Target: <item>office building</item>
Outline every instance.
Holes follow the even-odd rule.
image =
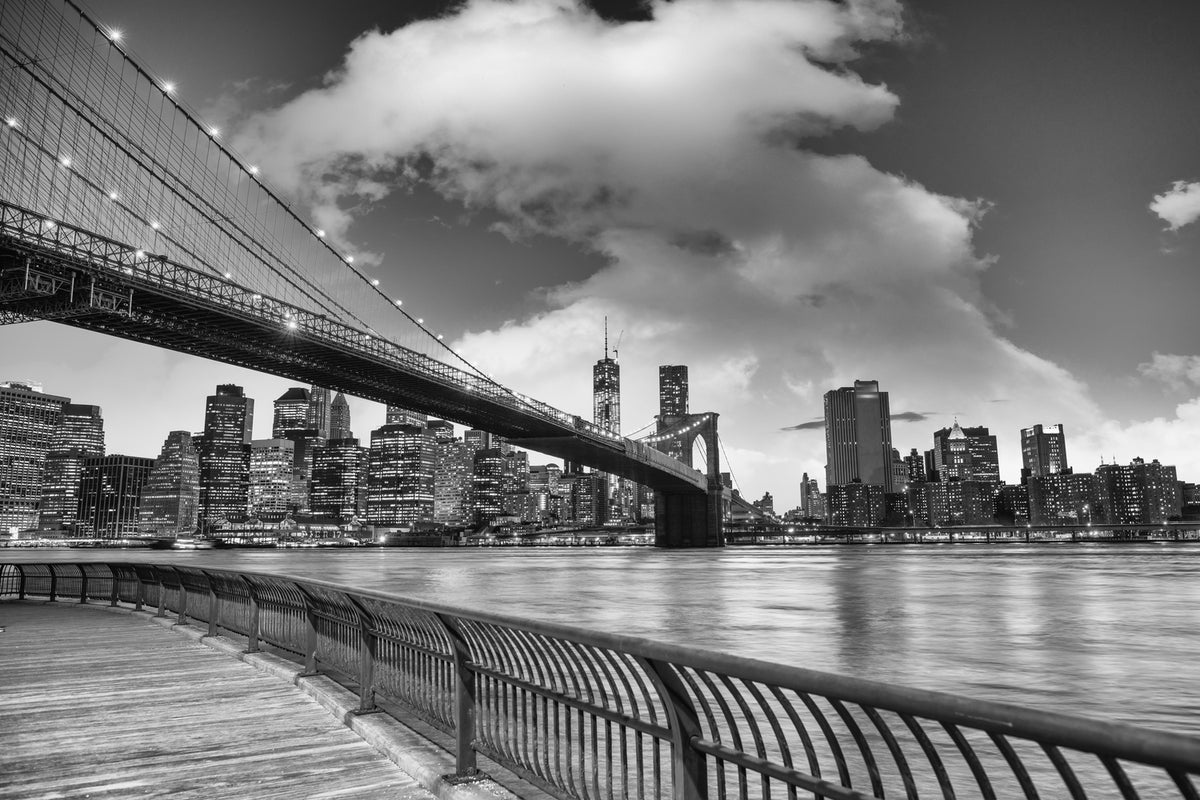
[[[347,400],[343,392],[338,392],[331,403],[329,440],[348,439],[353,438],[350,408]]]
[[[367,506],[367,521],[379,526],[408,526],[420,521],[431,520],[433,516],[435,451],[433,439],[422,426],[396,424],[383,426],[372,431],[369,454]]]
[[[659,365],[659,416],[683,416],[689,413],[689,398],[688,367],[684,365]]]
[[[205,528],[247,515],[249,501],[250,448],[253,419],[254,401],[244,395],[242,387],[234,385],[218,385],[215,394],[207,397],[203,439],[198,449],[200,476],[200,524]]]
[[[854,385],[827,392],[824,397],[827,462],[826,467],[826,491],[832,519],[870,519],[872,525],[881,522],[885,508],[883,496],[893,492],[893,454],[888,393],[880,390],[877,381],[855,381]],[[881,493],[877,501],[874,493],[856,488],[835,492],[835,487],[846,487],[856,483],[881,489]],[[866,523],[855,521],[833,523],[859,525]]]
[[[1088,522],[1106,522],[1129,525],[1154,525],[1180,518],[1182,514],[1182,495],[1174,466],[1160,464],[1156,459],[1147,464],[1142,458],[1135,458],[1129,465],[1103,464],[1096,469],[1096,477],[1099,484],[1101,509],[1088,509]]]
[[[524,521],[531,521],[535,520],[536,499],[531,496],[529,485],[530,472],[527,452],[514,449],[504,453],[503,490],[503,507],[504,515]]]
[[[939,481],[969,480],[999,483],[998,452],[996,438],[984,426],[963,428],[956,420],[951,428],[944,428],[935,432],[933,449],[934,471]]]
[[[853,527],[871,527],[881,524],[886,512],[886,498],[883,486],[855,481],[842,485],[827,485],[826,496],[828,507],[828,521],[833,525]]]
[[[69,398],[45,394],[37,385],[15,382],[1,382],[0,387],[0,532],[11,535],[37,527],[47,457],[54,431],[60,423],[63,407],[71,402]]]
[[[117,455],[85,458],[80,486],[78,526],[80,534],[100,538],[113,538],[136,535],[140,527],[139,503],[143,487],[154,466],[154,459]]]
[[[908,484],[922,483],[927,480],[923,456],[916,448],[912,448],[909,455],[904,458],[905,465],[907,470]]]
[[[308,429],[309,412],[311,401],[310,391],[302,387],[292,387],[274,401],[274,409],[272,431],[272,438],[291,438],[291,433]]]
[[[474,458],[477,449],[458,438],[437,441],[435,432],[434,506],[433,521],[450,526],[466,526],[473,521],[470,504]]]
[[[322,444],[330,438],[331,418],[331,393],[330,389],[313,385],[310,389],[310,400],[307,411],[306,420],[306,428],[317,430],[317,435]]]
[[[488,448],[477,451],[473,458],[471,501],[475,524],[479,526],[489,525],[504,514],[503,500],[504,496],[505,462],[504,454],[497,448]]]
[[[804,472],[802,477],[800,510],[802,517],[810,519],[825,519],[825,499],[820,492],[818,481],[814,478],[809,478],[808,473]]]
[[[1062,424],[1045,426],[1040,424],[1021,430],[1021,444],[1023,463],[1023,476],[1034,477],[1064,473],[1069,471],[1065,443],[1065,433]]]
[[[428,415],[399,406],[388,404],[386,408],[385,425],[405,425],[417,427],[425,427],[428,422]]]
[[[248,498],[249,513],[253,516],[273,516],[282,517],[292,510],[295,443],[291,440],[270,438],[251,441]]]
[[[105,455],[105,438],[101,410],[98,406],[71,404],[64,404],[59,424],[52,431],[50,446],[47,452],[40,511],[39,527],[44,530],[70,530],[78,517],[79,491],[84,459]]]
[[[477,429],[469,429],[464,432],[464,441],[473,452],[484,449],[489,449],[493,447],[493,435],[485,431]]]
[[[605,325],[604,357],[593,365],[593,422],[602,429],[618,435],[621,429],[620,386],[620,368],[615,355],[609,357],[607,319]],[[628,516],[625,501],[632,493],[624,486],[628,482],[618,476],[601,473],[603,485],[602,492],[604,499],[596,509],[598,517],[595,523],[601,525],[611,520],[621,520]]]
[[[199,505],[199,464],[198,455],[190,433],[186,431],[172,431],[168,435],[152,468],[143,485],[139,505],[139,521],[141,530],[146,533],[172,535],[191,533],[196,528]]]
[[[289,507],[294,510],[305,512],[309,510],[309,488],[311,479],[314,449],[324,444],[318,429],[308,427],[311,419],[316,419],[311,410],[312,398],[310,390],[300,387],[292,387],[275,400],[272,433],[272,438],[293,441],[293,469]]]
[[[366,516],[368,488],[368,450],[360,446],[359,440],[354,438],[332,440],[314,452],[310,498],[310,509],[313,514],[334,517],[341,523]]]
[[[1027,480],[1029,510],[1031,522],[1036,525],[1083,524],[1096,515],[1097,509],[1103,507],[1099,482],[1094,474],[1057,473],[1030,476]]]
[[[435,419],[428,421],[426,428],[428,432],[433,438],[436,443],[442,443],[452,441],[456,438],[453,424],[448,421]]]

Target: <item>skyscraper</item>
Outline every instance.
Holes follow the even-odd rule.
[[[1023,468],[1028,476],[1037,477],[1067,472],[1068,468],[1065,445],[1065,432],[1061,424],[1046,426],[1038,425],[1021,430],[1021,441]]]
[[[199,467],[198,456],[188,431],[172,431],[168,435],[150,473],[142,487],[139,509],[140,529],[148,533],[175,534],[191,532],[196,527],[199,498]]]
[[[331,405],[329,441],[354,438],[351,428],[351,419],[348,401],[342,392],[338,392]]]
[[[959,480],[964,481],[969,480],[994,483],[999,483],[998,454],[996,439],[984,426],[962,428],[956,420],[952,428],[944,428],[935,432],[933,453],[936,471],[940,481]]]
[[[80,486],[79,519],[80,532],[100,538],[111,538],[138,533],[140,524],[139,503],[143,487],[154,466],[154,459],[115,455],[85,459]]]
[[[459,439],[452,438],[448,440],[435,440],[434,501],[433,521],[455,526],[462,526],[470,523],[470,495],[474,456],[478,449]]]
[[[328,444],[316,450],[314,456],[310,497],[310,507],[314,514],[333,516],[344,522],[356,517],[364,517],[366,510],[368,455],[366,448],[360,447],[359,440],[352,438],[332,439]]]
[[[70,402],[69,398],[46,394],[32,384],[4,381],[0,386],[0,531],[13,532],[37,527],[46,461],[54,430],[61,420],[62,408]]]
[[[299,387],[292,387],[274,401],[274,411],[272,431],[272,438],[290,438],[289,433],[308,429],[309,410],[311,399],[309,390]]]
[[[53,431],[46,459],[39,524],[42,529],[69,529],[78,518],[79,488],[85,458],[105,455],[105,445],[103,422],[100,407],[91,405],[65,404],[60,422]]]
[[[242,387],[234,385],[218,385],[215,394],[207,398],[203,439],[199,452],[200,484],[200,518],[203,525],[219,524],[230,517],[238,517],[246,514],[248,510],[250,451],[254,401],[244,395]]]
[[[490,524],[503,513],[505,457],[498,448],[486,448],[475,453],[473,461],[472,482],[472,505],[474,513],[474,522],[478,525]]]
[[[660,365],[659,370],[659,415],[664,416],[681,416],[689,413],[689,400],[688,369],[687,365]]]
[[[309,510],[308,494],[312,471],[314,449],[324,442],[319,437],[319,429],[309,427],[311,399],[310,391],[301,387],[292,387],[274,402],[273,438],[290,440],[294,443],[293,454],[293,469],[290,505],[297,510]]]
[[[826,481],[827,491],[836,486],[845,486],[857,480],[864,484],[883,487],[885,494],[893,491],[891,466],[892,450],[888,393],[880,391],[878,381],[855,381],[854,386],[829,391],[824,396],[826,443],[827,452]]]
[[[322,444],[329,439],[331,423],[331,393],[329,389],[313,385],[310,390],[310,400],[307,411],[306,420],[306,427],[317,431],[317,435]]]
[[[289,510],[292,499],[292,481],[294,470],[294,442],[288,439],[253,439],[251,446],[249,468],[248,506],[250,515],[284,515]]]
[[[385,425],[372,431],[369,455],[367,505],[367,519],[376,525],[399,526],[432,519],[434,498],[434,445],[432,437],[421,427],[410,425]]]
[[[388,404],[386,410],[385,425],[406,425],[418,427],[424,427],[428,421],[428,415],[423,413],[411,410],[404,407]]]
[[[615,356],[609,357],[607,322],[605,318],[605,356],[595,363],[593,369],[593,422],[602,429],[619,435],[621,430],[620,385],[620,368]],[[625,515],[624,500],[629,493],[624,486],[625,482],[620,477],[601,473],[603,501],[598,504],[596,524],[602,524],[612,519],[622,519]]]

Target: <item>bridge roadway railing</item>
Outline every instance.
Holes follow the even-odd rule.
[[[207,634],[243,637],[250,652],[269,647],[305,663],[304,675],[326,673],[357,689],[361,713],[378,710],[381,703],[401,717],[412,715],[440,730],[456,752],[458,773],[474,775],[479,753],[557,796],[582,799],[779,797],[858,798],[878,797],[1009,798],[1197,798],[1200,739],[808,670],[687,647],[474,611],[316,581],[266,574],[150,564],[61,563],[0,565],[0,597],[125,604],[176,616],[178,624],[207,625]]]

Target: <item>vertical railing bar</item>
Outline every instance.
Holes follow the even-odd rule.
[[[79,603],[85,606],[88,602],[88,575],[83,565],[80,564],[75,566],[79,572],[80,578],[80,592]]]
[[[989,777],[973,748],[957,726],[951,723],[941,722],[942,726],[947,732],[967,762],[969,768],[976,780],[984,800],[996,800]]]
[[[56,602],[57,590],[57,576],[53,564],[49,564],[48,567],[50,575],[49,602]]]
[[[240,578],[246,587],[250,602],[250,616],[247,633],[248,643],[245,653],[259,653],[260,645],[259,637],[260,629],[260,611],[257,589],[247,575],[241,574]]]
[[[201,574],[205,577],[208,583],[208,595],[209,599],[208,620],[208,627],[207,636],[217,637],[218,633],[218,605],[219,605],[215,582],[212,576],[205,570],[200,570]]]
[[[1167,769],[1168,774],[1179,789],[1184,800],[1200,800],[1200,795],[1195,788],[1186,772],[1174,769]]]
[[[908,727],[924,753],[934,772],[945,800],[955,800],[956,795],[950,778],[940,754],[919,722],[911,715],[901,713],[900,717]],[[1035,795],[1026,800],[1038,800]]]
[[[117,607],[119,600],[119,589],[118,570],[111,564],[104,564],[109,571],[111,578],[110,607]]]
[[[24,568],[21,564],[15,564],[19,577],[18,600],[24,600],[26,596],[26,576]]]
[[[1039,800],[1039,794],[1023,762],[1005,736],[997,733],[988,733],[989,737],[1005,759],[1022,789],[1027,800]]]
[[[870,778],[873,793],[881,796],[883,792],[882,778],[874,755],[860,727],[854,717],[840,700],[833,698],[826,698],[827,702],[833,707],[846,726],[859,749]]]
[[[1039,743],[1043,750],[1047,755],[1063,780],[1073,800],[1087,800],[1086,795],[1073,770],[1057,746],[1044,743]]]
[[[817,756],[811,736],[807,728],[793,704],[783,694],[783,690],[773,685],[769,687],[772,694],[788,714],[788,718],[800,739],[804,749],[810,772],[816,779],[821,777],[820,761]]]
[[[380,712],[375,699],[375,670],[377,641],[374,618],[361,602],[348,593],[343,593],[343,597],[354,609],[358,615],[360,640],[359,665],[359,674],[360,700],[359,707],[354,713],[359,715]]]
[[[1108,771],[1114,782],[1119,789],[1121,793],[1123,800],[1139,800],[1139,794],[1133,786],[1128,776],[1123,768],[1115,758],[1108,756],[1101,756],[1100,759]]]
[[[890,728],[876,709],[871,706],[859,704],[859,706],[864,712],[883,738],[897,768],[900,772],[905,789],[907,800],[917,800],[918,794],[908,761]]]
[[[305,667],[296,677],[312,677],[320,674],[317,663],[318,634],[316,624],[316,615],[315,600],[310,593],[298,582],[289,584],[300,593],[304,606],[304,620],[306,624],[306,634],[304,647]]]

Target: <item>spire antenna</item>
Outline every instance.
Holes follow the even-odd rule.
[[[608,340],[608,325],[607,323],[608,319],[606,314],[604,317],[604,343],[605,347],[604,352],[604,356],[607,361],[608,358],[609,351]]]

